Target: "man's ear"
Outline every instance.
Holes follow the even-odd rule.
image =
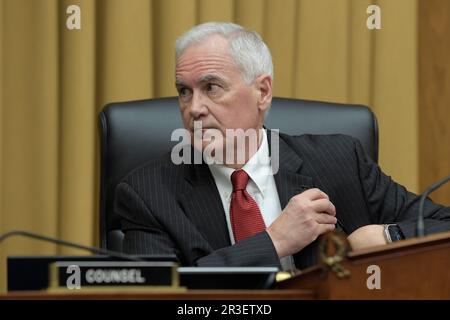
[[[258,103],[258,108],[262,111],[266,111],[270,106],[272,99],[272,78],[271,76],[267,74],[263,74],[258,77],[257,78],[255,82],[258,96],[257,95]]]

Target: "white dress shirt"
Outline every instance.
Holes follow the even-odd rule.
[[[267,135],[266,130],[263,130],[263,135],[261,144],[257,151],[242,168],[250,177],[246,190],[259,206],[266,227],[270,226],[275,219],[280,215],[282,211],[276,186],[272,171],[269,154]],[[210,164],[209,167],[214,179],[220,195],[224,209],[231,243],[235,243],[233,232],[230,219],[230,207],[232,191],[231,174],[236,170],[225,166],[217,164]],[[295,265],[291,256],[280,259],[283,270],[295,269]]]

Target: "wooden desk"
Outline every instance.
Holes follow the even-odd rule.
[[[346,247],[339,234],[329,233],[323,239],[325,243],[337,244],[336,250],[326,245],[322,246],[319,252],[322,262],[318,265],[292,277],[277,283],[277,289],[273,290],[194,290],[164,291],[156,289],[148,289],[136,291],[127,291],[123,290],[95,292],[85,289],[74,294],[66,291],[59,292],[19,292],[0,295],[0,299],[57,299],[61,300],[88,299],[109,299],[186,300],[255,300],[348,299],[450,299],[450,232],[430,235],[419,239],[410,239],[393,243],[387,245],[350,252],[338,250]],[[376,267],[379,280],[379,287],[375,288],[369,286],[368,281],[372,271]],[[346,275],[339,274],[339,270],[346,271]]]

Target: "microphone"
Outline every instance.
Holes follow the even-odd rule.
[[[428,196],[431,193],[442,186],[444,184],[450,180],[450,175],[438,181],[427,188],[422,194],[420,198],[419,206],[418,217],[416,228],[416,236],[420,238],[425,236],[424,223],[424,215],[423,215],[425,200]]]
[[[60,239],[50,237],[42,235],[32,232],[20,230],[14,230],[1,234],[0,235],[0,243],[4,240],[10,237],[17,236],[21,236],[25,237],[53,243],[65,246],[84,250],[93,253],[98,254],[105,255],[123,260],[139,262],[140,261],[145,261],[145,260],[129,255],[118,252],[100,248],[96,247],[87,246],[75,243]]]

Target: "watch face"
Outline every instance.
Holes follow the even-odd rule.
[[[397,225],[391,225],[389,226],[388,227],[388,231],[390,235],[392,241],[396,241],[404,239],[402,233],[400,229]]]

